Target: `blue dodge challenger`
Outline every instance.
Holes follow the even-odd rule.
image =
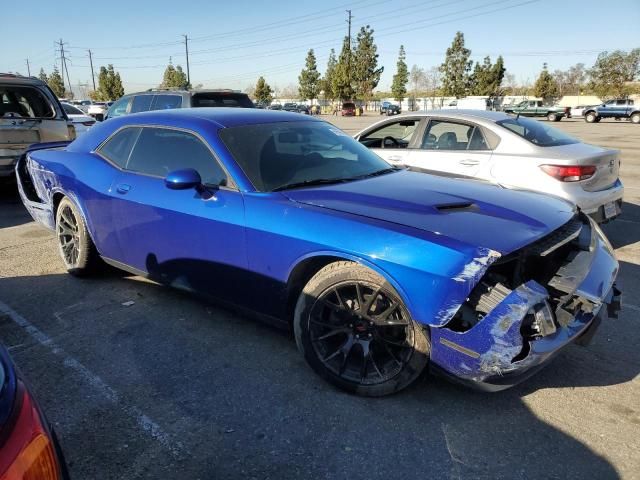
[[[504,389],[533,374],[568,343],[587,343],[604,317],[616,315],[621,301],[615,283],[619,267],[611,246],[596,224],[563,200],[474,181],[436,177],[392,167],[342,131],[326,122],[293,113],[246,109],[202,108],[136,114],[108,120],[70,144],[35,146],[21,158],[16,168],[21,198],[34,219],[56,232],[61,257],[70,274],[81,276],[96,272],[102,262],[171,286],[195,292],[258,312],[265,317],[285,322],[293,328],[298,347],[313,370],[334,385],[351,392],[373,396],[400,391],[428,368],[461,382],[490,390]]]

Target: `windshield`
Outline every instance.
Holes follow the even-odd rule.
[[[390,165],[341,130],[327,123],[311,121],[295,121],[242,126],[227,128],[220,131],[220,137],[230,152],[258,191],[273,191],[290,185],[319,182],[344,181],[387,171]]]
[[[513,117],[495,122],[499,125],[511,131],[521,137],[538,146],[545,147],[566,145],[578,143],[580,141],[572,137],[555,128],[533,119],[522,117],[517,118]]]

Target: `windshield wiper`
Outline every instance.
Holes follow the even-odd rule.
[[[274,192],[303,187],[333,184],[347,182],[353,179],[347,178],[335,178],[331,179],[323,178],[318,179],[306,180],[304,181],[291,183],[282,185],[271,190]]]

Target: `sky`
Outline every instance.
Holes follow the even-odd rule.
[[[481,61],[487,54],[493,59],[502,54],[508,73],[514,74],[517,82],[533,82],[546,61],[550,70],[563,69],[580,62],[591,66],[601,50],[640,48],[640,0],[615,0],[615,10],[600,0],[328,0],[322,2],[237,0],[230,2],[192,0],[184,3],[165,0],[144,1],[116,0],[90,2],[79,8],[77,2],[37,0],[29,2],[29,8],[19,8],[3,22],[3,40],[0,45],[0,71],[27,73],[26,58],[30,61],[31,74],[36,75],[43,67],[48,74],[60,57],[58,42],[63,40],[71,85],[92,84],[88,52],[91,48],[96,76],[100,66],[112,63],[120,73],[127,93],[158,86],[169,60],[186,70],[184,35],[189,37],[191,84],[201,84],[206,88],[228,88],[244,90],[262,75],[271,86],[279,89],[296,84],[308,50],[314,48],[320,72],[324,72],[330,48],[339,53],[347,28],[347,9],[352,10],[352,36],[364,25],[371,25],[384,71],[378,89],[388,91],[395,70],[400,44],[405,46],[408,68],[415,64],[426,69],[441,64],[457,30],[462,31],[474,61]]]

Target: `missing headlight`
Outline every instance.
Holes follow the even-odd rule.
[[[538,304],[529,310],[523,321],[522,325],[521,332],[525,338],[535,338],[544,337],[555,333],[557,329],[554,317],[554,315],[548,302],[546,301]]]

